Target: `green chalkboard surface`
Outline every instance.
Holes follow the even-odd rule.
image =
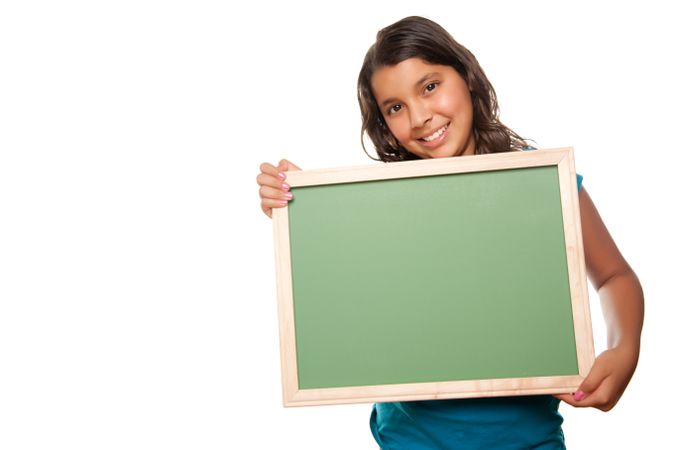
[[[333,388],[547,377],[580,376],[579,369],[560,178],[558,165],[551,165],[292,187],[294,198],[287,210],[297,387],[299,391]]]

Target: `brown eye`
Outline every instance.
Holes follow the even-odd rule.
[[[430,92],[434,90],[437,86],[437,83],[429,83],[426,87],[426,91]]]
[[[389,110],[389,115],[392,114],[394,114],[401,110],[401,105],[397,104],[399,105],[393,105]]]

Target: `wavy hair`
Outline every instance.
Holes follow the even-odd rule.
[[[499,107],[494,89],[473,54],[455,40],[446,30],[436,23],[423,17],[412,16],[403,19],[377,32],[376,41],[368,50],[359,74],[357,92],[362,118],[361,139],[362,147],[370,158],[386,162],[421,159],[403,148],[390,131],[384,119],[371,88],[371,79],[375,71],[383,67],[396,65],[409,58],[418,58],[431,64],[452,66],[466,82],[471,95],[473,110],[473,133],[475,141],[475,153],[480,154],[504,152],[520,150],[526,146],[526,141],[499,121]],[[378,158],[374,157],[367,152],[364,140],[365,133],[375,146]]]

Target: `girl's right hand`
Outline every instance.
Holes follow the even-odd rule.
[[[289,161],[282,159],[276,167],[268,163],[261,164],[260,168],[261,172],[257,177],[257,183],[260,185],[259,194],[261,198],[261,207],[263,211],[268,217],[272,217],[272,208],[281,207],[286,206],[293,197],[289,191],[290,187],[285,181],[286,179],[285,171],[302,170],[297,166]]]

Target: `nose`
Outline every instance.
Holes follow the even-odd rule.
[[[432,118],[432,114],[429,108],[424,102],[417,101],[412,104],[409,109],[410,113],[410,120],[412,128],[421,128],[425,126]]]

